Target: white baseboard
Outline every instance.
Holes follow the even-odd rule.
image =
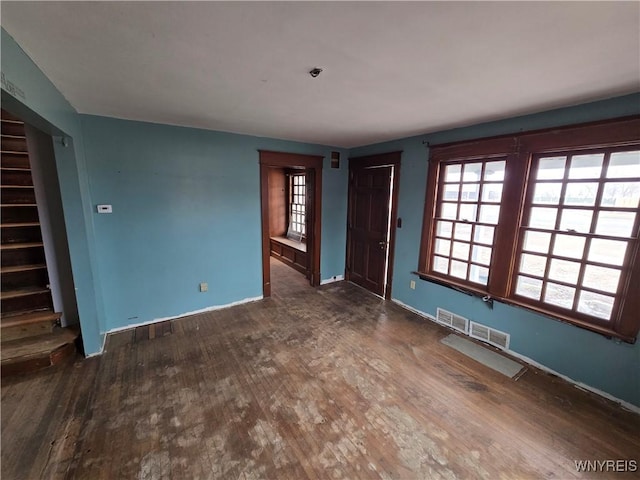
[[[261,300],[265,297],[261,296],[247,298],[226,304],[207,307],[202,309],[187,312],[173,316],[157,318],[151,320],[133,324],[129,324],[125,326],[111,329],[104,333],[103,344],[100,352],[89,355],[90,356],[96,356],[103,353],[107,336],[110,334],[160,322],[177,319],[198,314],[224,309],[239,305]]]
[[[320,285],[324,285],[340,281],[344,280],[344,276],[342,275],[337,275],[327,279],[321,280]]]
[[[592,392],[609,400],[619,404],[626,409],[638,414],[640,414],[640,407],[618,398],[608,393],[596,388],[575,380],[569,377],[543,365],[528,357],[520,354],[512,350],[503,350],[508,354],[525,362],[541,370],[556,376],[574,385],[575,388]]]
[[[550,368],[545,366],[526,356],[509,349],[502,351],[530,365],[560,378],[574,385],[575,388],[588,391],[605,398],[620,405],[627,410],[640,414],[640,407],[618,398],[608,393],[573,379]],[[427,313],[412,307],[396,299],[391,299],[391,301],[408,310],[420,316],[428,319],[434,322],[438,325],[443,326],[435,321],[435,317]]]
[[[107,337],[107,333],[101,333],[102,338],[101,347],[99,351],[86,355],[85,354],[85,358],[89,358],[99,356],[103,354],[106,342]]]
[[[396,299],[391,298],[391,301],[408,310],[418,315],[426,318],[430,320],[435,322],[435,317],[427,313],[414,308]]]

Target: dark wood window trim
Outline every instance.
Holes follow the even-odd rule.
[[[515,293],[523,236],[523,227],[529,207],[532,188],[532,170],[541,156],[569,154],[582,150],[590,152],[597,150],[607,152],[628,147],[640,147],[640,115],[620,119],[469,141],[429,147],[430,153],[419,265],[417,273],[421,278],[521,307],[606,335],[634,343],[640,328],[640,292],[637,286],[640,282],[640,224],[640,210],[636,208],[635,222],[624,262],[621,269],[621,283],[610,320],[598,320],[591,316],[565,310],[540,301],[536,302]],[[490,160],[505,159],[506,165],[499,220],[496,226],[488,281],[486,286],[434,271],[432,262],[436,246],[435,230],[439,204],[442,197],[444,166],[450,164]],[[583,277],[585,269],[582,265],[578,285]]]

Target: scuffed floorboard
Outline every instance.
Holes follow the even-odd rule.
[[[135,343],[132,330],[111,336],[102,358],[86,360],[53,373],[24,378],[2,386],[2,479],[51,478],[104,479],[353,479],[435,479],[594,478],[576,473],[574,459],[636,459],[640,450],[640,417],[532,368],[516,382],[439,343],[450,332],[343,281],[316,289],[300,288],[258,302],[173,321],[173,334]]]

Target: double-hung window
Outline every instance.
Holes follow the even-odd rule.
[[[640,120],[636,118],[602,123],[431,147],[419,272],[422,277],[521,306],[605,334],[633,342],[640,328]]]
[[[294,174],[289,176],[289,224],[287,236],[293,238],[299,241],[304,241],[306,237],[306,207],[305,203],[306,197],[306,186],[304,174]]]

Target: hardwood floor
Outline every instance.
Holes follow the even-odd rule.
[[[271,292],[272,296],[278,299],[287,299],[313,290],[309,282],[302,273],[287,265],[274,257],[270,257],[271,281]]]
[[[136,339],[133,330],[109,336],[104,355],[26,377],[2,381],[2,479],[68,478],[87,479],[186,479],[239,478],[244,479],[367,478],[396,479],[637,478],[637,474],[578,474],[574,460],[640,459],[640,417],[594,395],[581,391],[561,380],[530,368],[516,382],[438,342],[451,332],[343,281],[287,295],[173,321],[173,333]]]

